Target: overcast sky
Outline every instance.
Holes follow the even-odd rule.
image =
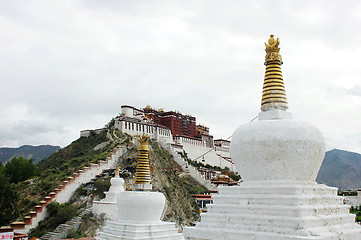
[[[323,1],[220,1],[183,1],[59,0],[0,0],[0,147],[15,147],[27,144],[35,145],[48,144],[66,146],[78,138],[81,130],[101,128],[113,117],[119,114],[121,105],[130,105],[140,108],[150,105],[155,108],[178,111],[195,116],[198,123],[208,126],[215,138],[227,138],[241,125],[255,117],[259,113],[264,75],[264,44],[272,33],[281,40],[282,69],[290,111],[294,119],[310,122],[323,132],[328,149],[337,148],[361,153],[361,68],[360,64],[361,48],[361,0]]]

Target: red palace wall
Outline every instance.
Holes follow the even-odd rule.
[[[156,123],[167,127],[171,130],[173,136],[177,136],[181,135],[191,137],[195,137],[197,134],[196,122],[196,118],[192,116],[188,115],[183,115],[183,114],[171,111],[165,112],[158,111],[153,109],[145,108],[144,111],[145,115]]]

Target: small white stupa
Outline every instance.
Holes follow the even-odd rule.
[[[315,180],[323,159],[325,151],[324,142],[321,132],[310,124],[305,122],[291,120],[291,114],[287,112],[288,107],[281,70],[282,59],[279,53],[279,39],[275,40],[272,34],[266,46],[266,56],[265,61],[266,69],[263,90],[261,113],[259,115],[259,121],[246,124],[239,127],[233,135],[231,143],[231,157],[244,181],[238,187],[219,187],[219,195],[213,196],[214,204],[208,206],[208,212],[202,215],[202,220],[197,226],[184,229],[185,238],[194,240],[207,239],[228,240],[232,239],[273,240],[309,239],[316,240],[343,240],[361,239],[361,227],[355,223],[355,215],[349,214],[349,206],[343,205],[343,199],[337,195],[337,189],[316,183]]]
[[[117,215],[117,209],[116,196],[120,193],[125,191],[124,186],[124,179],[119,177],[119,166],[117,166],[116,169],[115,177],[111,178],[110,183],[111,181],[111,185],[108,192],[104,192],[106,196],[105,198],[99,201],[95,201],[93,202],[92,211],[97,214],[105,213],[106,217],[112,220],[116,220],[118,216]]]
[[[151,192],[150,171],[148,156],[149,151],[148,144],[148,135],[143,135],[140,139],[141,143],[139,149],[138,161],[135,178],[135,187],[136,191],[125,191],[118,194],[116,198],[117,208],[117,219],[115,220],[107,221],[105,225],[97,238],[99,240],[113,240],[124,239],[131,240],[140,239],[149,240],[162,239],[177,240],[184,239],[182,234],[179,233],[174,223],[168,222],[163,222],[160,220],[165,204],[165,196],[159,192]]]

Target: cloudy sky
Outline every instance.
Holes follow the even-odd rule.
[[[238,126],[251,120],[259,113],[264,72],[264,44],[272,33],[281,39],[282,68],[290,111],[294,119],[309,121],[323,132],[328,149],[337,148],[361,153],[361,68],[359,63],[361,54],[361,0],[290,1],[211,1],[183,1],[61,0],[0,0],[0,147],[15,147],[27,144],[35,145],[46,144],[65,146],[78,138],[80,130],[100,128],[120,112],[120,106],[126,104],[141,108],[147,105],[168,110],[175,110],[197,117],[197,122],[209,126],[212,134],[217,138],[228,138]]]

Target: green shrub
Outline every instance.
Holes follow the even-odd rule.
[[[26,159],[22,157],[16,158],[15,156],[12,160],[6,163],[4,171],[5,174],[9,179],[11,183],[17,183],[21,181],[23,181],[33,176],[39,175],[39,171],[37,167],[33,164],[33,160],[31,159]]]

